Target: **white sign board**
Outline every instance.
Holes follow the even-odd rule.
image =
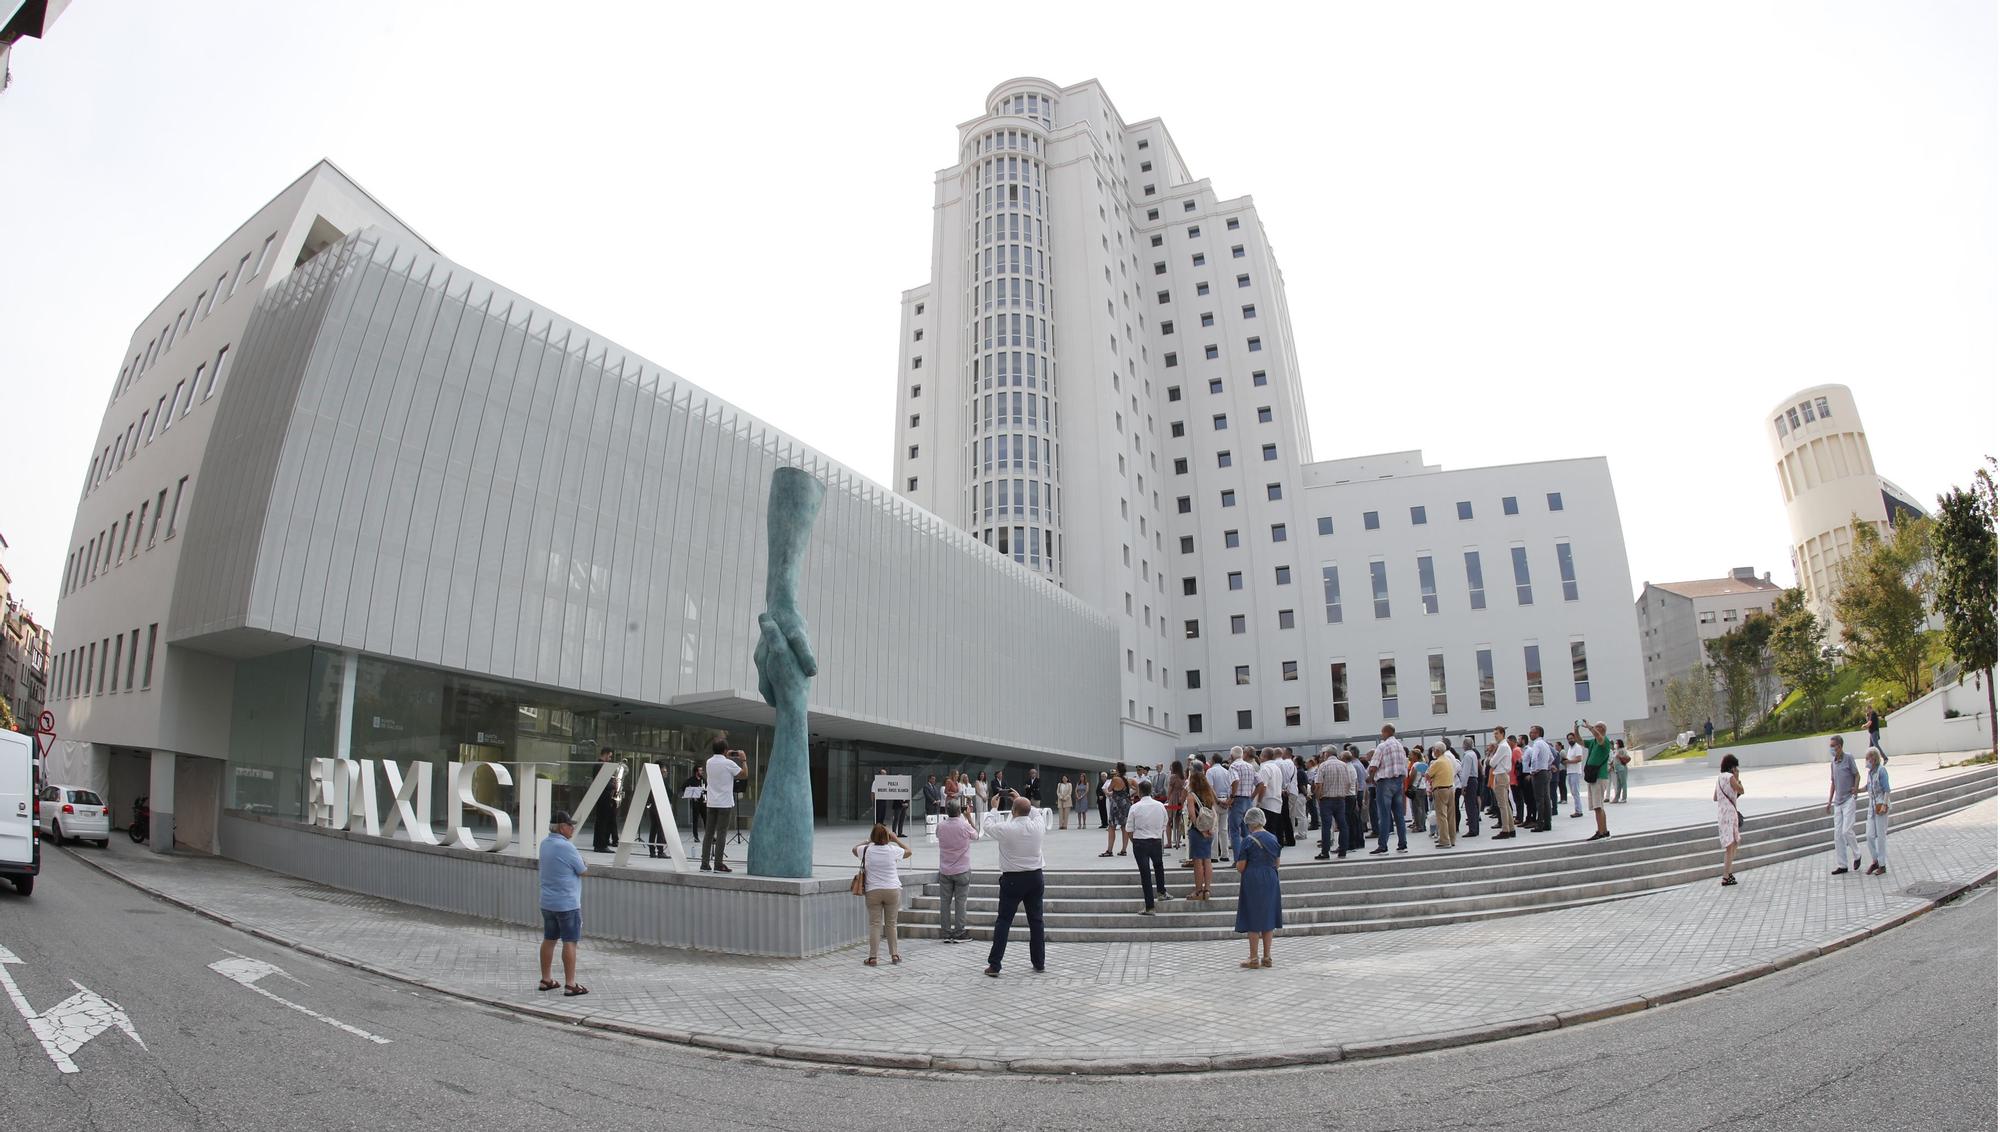
[[[873,780],[871,791],[873,799],[880,801],[909,801],[912,796],[913,775],[877,775]]]

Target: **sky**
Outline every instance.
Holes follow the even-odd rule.
[[[881,482],[892,472],[899,293],[928,279],[934,178],[993,85],[1019,75],[1103,83],[1126,121],[1162,117],[1190,167],[1223,197],[1253,196],[1283,271],[1318,458],[1416,448],[1450,468],[1570,456],[1609,457],[1633,584],[1718,576],[1745,564],[1791,581],[1784,510],[1764,428],[1780,398],[1815,383],[1853,388],[1880,471],[1926,501],[1969,476],[1996,444],[1996,26],[1986,0],[1868,2],[1430,3],[982,6],[592,4],[74,0],[44,40],[20,43],[0,112],[0,419],[8,423],[0,520],[17,597],[52,618],[77,499],[106,399],[133,327],[206,253],[316,160],[328,156],[446,255],[707,388]]]

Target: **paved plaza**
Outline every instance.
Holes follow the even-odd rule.
[[[1025,939],[1017,936],[1001,980],[980,978],[986,947],[909,940],[901,966],[862,967],[858,948],[806,960],[750,959],[593,941],[586,938],[580,976],[593,990],[587,999],[567,1001],[533,991],[537,931],[393,904],[206,857],[147,855],[125,844],[76,854],[154,892],[261,935],[460,996],[571,1021],[726,1050],[853,1065],[1067,1072],[1214,1069],[1369,1056],[1547,1029],[1639,1009],[1789,966],[1921,913],[1942,897],[1994,875],[2000,812],[1991,799],[1892,836],[1890,875],[1830,877],[1828,853],[1744,872],[1734,890],[1707,882],[1580,908],[1441,927],[1276,940],[1274,970],[1244,971],[1237,942],[1066,944],[1051,949],[1047,974],[1029,973]],[[1668,806],[1704,774],[1652,782]],[[1768,776],[1767,805],[1776,804],[1787,771]]]

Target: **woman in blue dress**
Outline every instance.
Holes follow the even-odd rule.
[[[1248,934],[1251,957],[1240,965],[1245,968],[1272,967],[1271,942],[1273,932],[1282,927],[1281,900],[1277,868],[1281,847],[1278,839],[1265,830],[1266,819],[1260,807],[1252,806],[1244,817],[1246,832],[1236,864],[1240,876],[1235,931]],[[1261,959],[1259,952],[1260,939],[1262,943]]]

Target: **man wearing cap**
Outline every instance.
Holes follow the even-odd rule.
[[[540,977],[539,990],[546,991],[562,986],[566,998],[586,994],[589,989],[576,981],[577,950],[581,929],[581,878],[588,872],[585,862],[571,840],[576,829],[569,812],[558,810],[551,815],[550,831],[539,847],[539,905],[542,913],[544,936],[539,953]],[[559,983],[551,978],[552,961],[558,940],[562,946],[563,981]]]

